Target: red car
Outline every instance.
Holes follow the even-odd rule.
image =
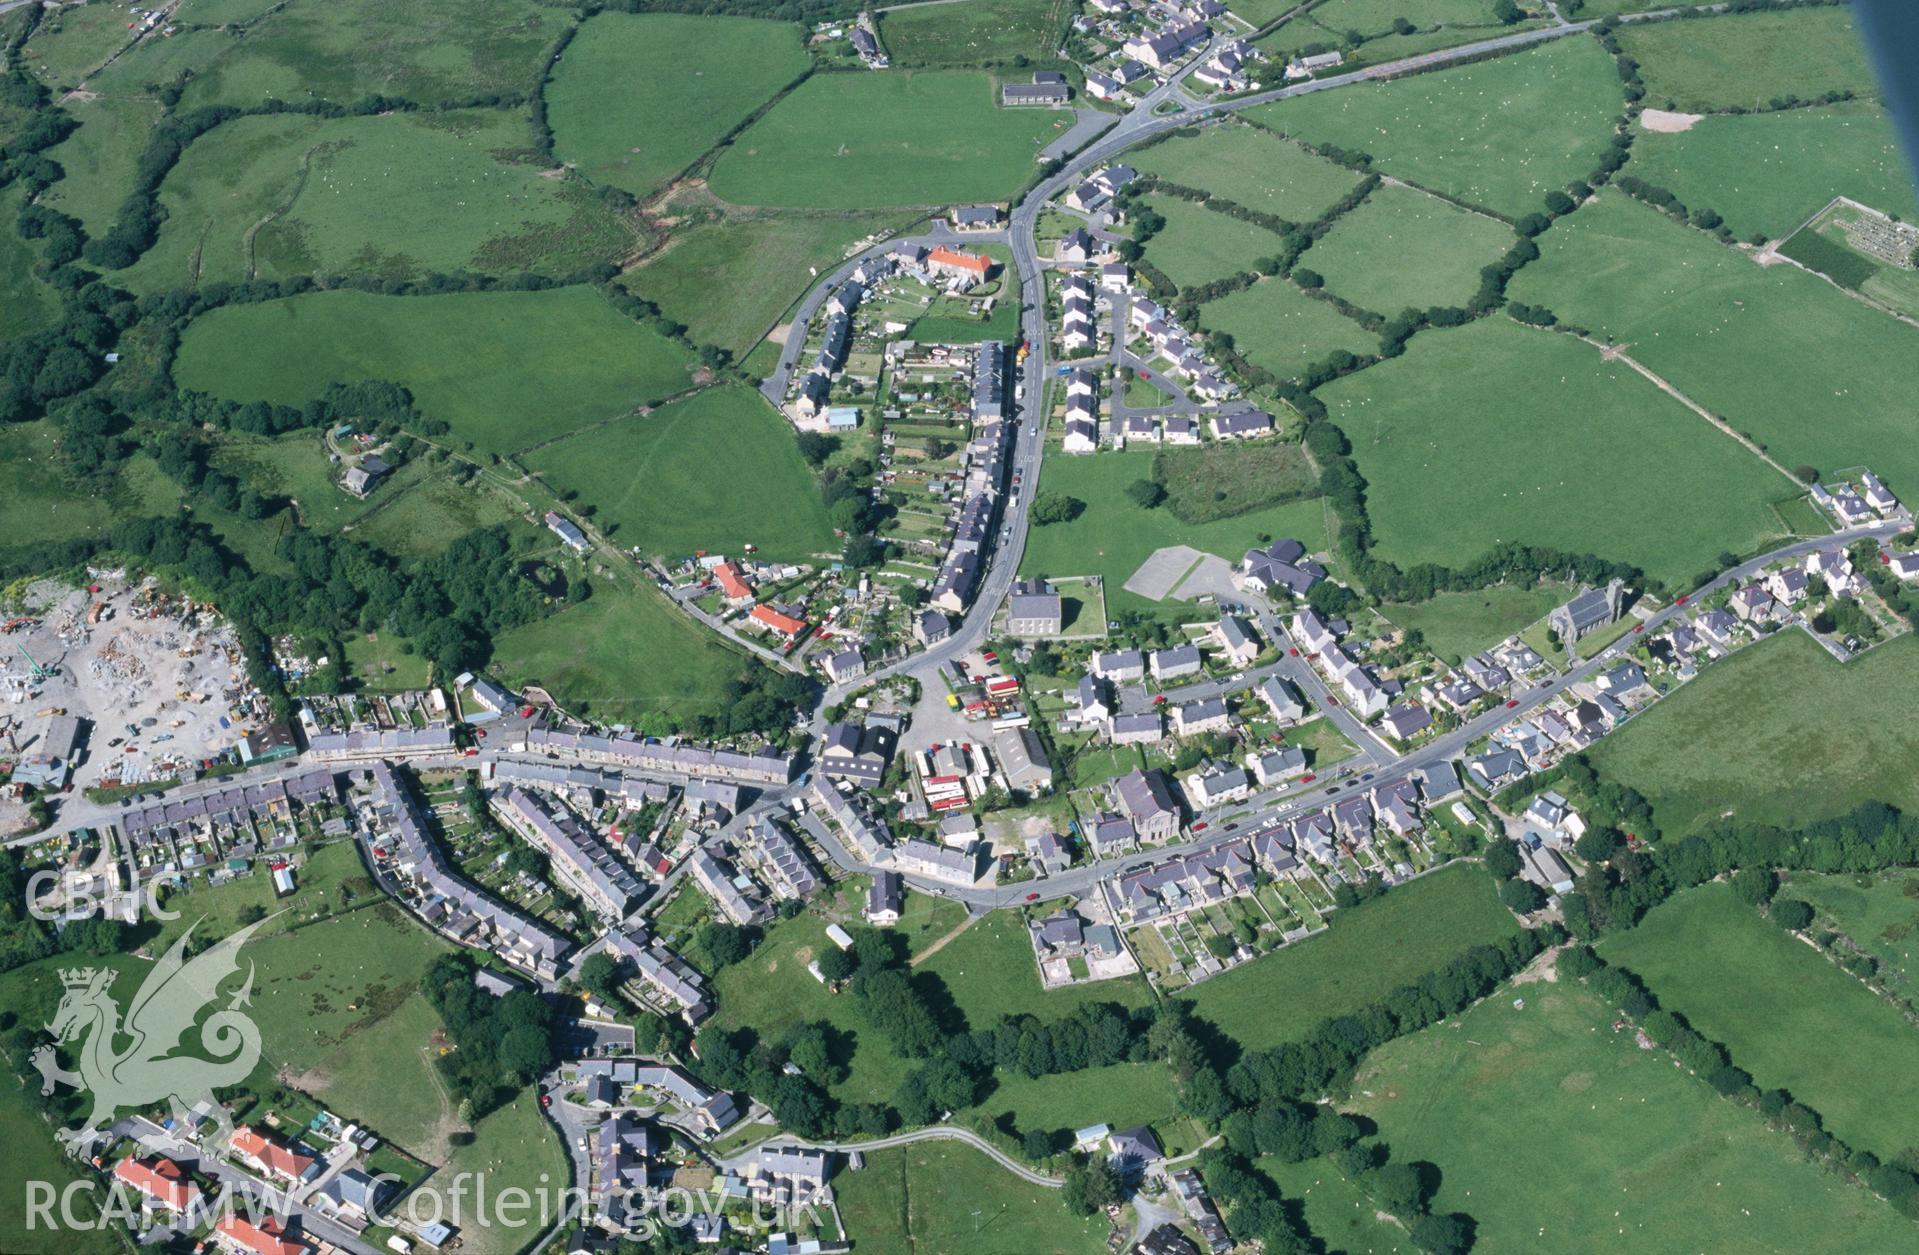
[[[1028,902],[1037,901],[1041,895],[1035,891],[1026,895],[1024,900]]]
[[[1519,705],[1519,701],[1516,699],[1511,699],[1506,704],[1506,708],[1515,708]]]
[[[1312,773],[1308,773],[1300,777],[1301,783],[1310,783],[1316,779],[1316,774]]]
[[[1192,825],[1191,831],[1196,834],[1205,831],[1209,825],[1204,821],[1200,821]]]
[[[1299,650],[1295,647],[1289,648],[1289,655],[1293,657],[1299,657]]]
[[[540,1099],[540,1105],[544,1108],[550,1108],[551,1104],[551,1094],[541,1094]]]
[[[1632,630],[1634,634],[1639,634],[1643,632],[1645,624],[1641,623],[1635,625]]]
[[[1334,706],[1339,706],[1340,704],[1339,700],[1336,695],[1328,693],[1326,698],[1329,703]]]
[[[1153,705],[1157,706],[1165,704],[1168,698],[1163,694],[1154,696],[1153,701]]]
[[[1689,600],[1689,595],[1680,595],[1675,602],[1676,605],[1685,605]]]
[[[996,652],[990,651],[982,652],[982,657],[984,661],[990,664],[996,663],[998,661]]]

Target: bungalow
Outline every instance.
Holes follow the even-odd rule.
[[[1309,77],[1323,70],[1340,67],[1343,60],[1343,54],[1337,50],[1298,58],[1287,65],[1285,75],[1288,80],[1293,80]]]
[[[956,230],[966,231],[993,230],[1003,221],[1005,214],[999,207],[990,205],[975,206],[957,206],[949,211],[949,220]]]
[[[1209,698],[1194,702],[1175,706],[1171,709],[1174,732],[1180,736],[1190,736],[1209,731],[1225,731],[1231,727],[1231,713],[1223,698]]]
[[[776,633],[789,642],[796,640],[807,631],[806,621],[782,613],[767,605],[761,604],[753,607],[748,616],[751,621]]]
[[[144,1162],[129,1155],[117,1162],[112,1173],[114,1180],[138,1192],[152,1205],[164,1208],[178,1215],[189,1214],[198,1202],[200,1191],[179,1164],[165,1157],[157,1157]]]
[[[1274,428],[1274,420],[1270,414],[1259,410],[1248,410],[1233,414],[1215,414],[1209,422],[1215,439],[1252,439],[1270,434]]]
[[[1236,666],[1245,667],[1257,657],[1261,648],[1261,641],[1255,629],[1245,619],[1232,615],[1222,617],[1214,629],[1214,633],[1222,646],[1224,653]]]
[[[1159,423],[1154,417],[1147,415],[1134,415],[1126,418],[1120,433],[1126,443],[1161,443],[1161,431]]]
[[[1455,677],[1436,686],[1434,691],[1442,702],[1450,709],[1457,713],[1465,711],[1485,696],[1484,691],[1471,680]]]
[[[1200,444],[1200,435],[1198,426],[1194,420],[1182,415],[1174,415],[1164,418],[1162,426],[1162,443],[1169,445],[1194,446]]]
[[[1234,583],[1238,588],[1263,595],[1280,588],[1294,597],[1303,597],[1326,576],[1325,567],[1304,556],[1304,546],[1296,540],[1281,539],[1265,547],[1247,550],[1234,574]]]
[[[1467,774],[1477,786],[1487,793],[1494,793],[1527,774],[1527,766],[1523,757],[1511,749],[1495,748],[1466,761]]]
[[[243,1126],[232,1133],[229,1146],[243,1165],[268,1178],[290,1185],[301,1180],[318,1162],[315,1157],[301,1153],[251,1127]]]
[[[1107,75],[1088,71],[1085,80],[1087,93],[1097,100],[1113,100],[1124,89],[1118,80]],[[1102,0],[1094,0],[1096,8]]]
[[[1894,576],[1903,581],[1911,581],[1919,578],[1919,551],[1899,554],[1888,554],[1886,564],[1888,569]]]
[[[587,538],[580,528],[567,519],[554,512],[549,511],[544,516],[544,525],[575,553],[584,554],[590,546]]]
[[[1404,702],[1386,711],[1381,722],[1384,726],[1397,740],[1406,741],[1432,725],[1432,717],[1423,707],[1413,702]]]
[[[1169,680],[1199,673],[1203,666],[1202,656],[1196,645],[1188,643],[1172,648],[1154,651],[1150,657],[1151,671],[1154,679],[1163,684]]]

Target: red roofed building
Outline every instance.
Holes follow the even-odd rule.
[[[739,568],[733,562],[726,562],[715,567],[712,572],[730,603],[744,603],[752,600],[754,593],[750,585],[746,583]]]
[[[807,628],[805,621],[783,614],[765,605],[756,605],[749,614],[750,620],[772,629],[790,641],[798,638]]]
[[[160,1156],[146,1163],[129,1156],[116,1163],[112,1174],[115,1180],[132,1187],[148,1199],[177,1213],[187,1213],[199,1198],[199,1190],[188,1178],[184,1170],[172,1160]]]
[[[992,260],[984,256],[966,253],[940,246],[933,249],[926,259],[927,267],[935,273],[960,276],[976,281],[986,279],[993,266]]]
[[[232,1148],[243,1161],[257,1170],[290,1183],[297,1181],[315,1161],[268,1137],[251,1127],[243,1127],[235,1131],[231,1139]]]
[[[224,1216],[216,1227],[215,1233],[221,1245],[229,1250],[254,1255],[307,1255],[309,1248],[305,1243],[286,1238],[284,1225],[270,1216],[262,1217],[257,1224],[238,1211]]]

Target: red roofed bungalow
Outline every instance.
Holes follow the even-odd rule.
[[[939,245],[928,255],[927,264],[929,269],[967,275],[982,280],[990,273],[993,262],[985,256],[961,252]]]
[[[251,1127],[242,1127],[233,1133],[230,1143],[237,1154],[263,1172],[291,1183],[297,1181],[315,1161],[268,1137]]]
[[[249,1252],[253,1255],[306,1255],[309,1249],[305,1243],[285,1238],[285,1226],[270,1216],[263,1217],[257,1224],[235,1211],[223,1217],[216,1227],[216,1233],[222,1245],[236,1252]]]
[[[794,618],[779,612],[766,605],[756,605],[749,614],[750,619],[779,633],[790,640],[795,639],[806,630],[807,625],[804,620]]]
[[[199,1195],[199,1191],[179,1165],[166,1157],[157,1157],[150,1162],[143,1162],[129,1156],[117,1162],[112,1173],[115,1179],[128,1185],[152,1201],[177,1213],[185,1213],[191,1210]]]
[[[754,590],[743,580],[741,570],[733,562],[727,562],[714,567],[713,573],[729,601],[741,601],[752,600]]]

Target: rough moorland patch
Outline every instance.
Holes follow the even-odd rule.
[[[1503,541],[1542,545],[1632,562],[1660,580],[1679,581],[1690,577],[1722,550],[1753,551],[1781,529],[1768,503],[1797,493],[1786,477],[1621,363],[1605,361],[1599,350],[1567,336],[1533,330],[1500,318],[1415,337],[1405,354],[1324,387],[1318,393],[1347,435],[1369,487],[1368,508],[1382,557],[1401,563],[1467,564]]]
[[[662,399],[688,387],[688,356],[680,346],[622,316],[594,288],[573,287],[537,292],[464,293],[428,296],[377,296],[354,291],[316,292],[269,302],[220,308],[193,322],[184,333],[174,375],[182,386],[235,400],[299,404],[323,394],[333,381],[389,380],[409,387],[424,415],[450,423],[454,438],[495,453],[512,451]]]
[[[590,17],[564,51],[547,89],[547,108],[556,154],[594,180],[643,196],[662,186],[806,70],[810,62],[794,24],[739,18],[609,12]]]
[[[1185,523],[1204,524],[1318,494],[1318,473],[1302,446],[1288,441],[1269,441],[1245,446],[1216,441],[1196,447],[1162,449],[1153,457],[1154,477],[1168,490],[1164,506]]]
[[[1459,68],[1286,100],[1252,111],[1263,124],[1300,138],[1373,154],[1379,170],[1516,217],[1537,209],[1544,194],[1590,173],[1607,147],[1624,98],[1612,60],[1590,40],[1567,38],[1512,55]]]

